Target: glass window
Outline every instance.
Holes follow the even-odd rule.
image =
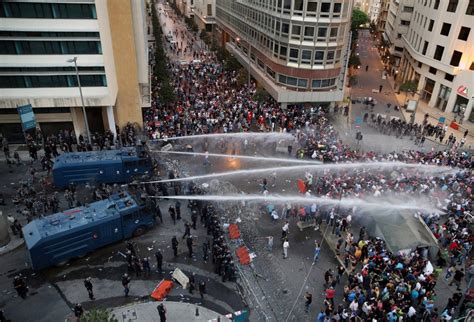
[[[296,62],[298,60],[299,50],[294,48],[290,48],[290,61]]]
[[[466,15],[474,15],[474,0],[469,0],[469,3],[466,11]]]
[[[329,50],[327,53],[327,60],[333,60],[334,58],[335,51],[333,50]]]
[[[280,56],[285,56],[286,58],[287,52],[287,47],[283,46],[280,46]]]
[[[302,11],[303,9],[303,2],[305,1],[301,0],[294,0],[294,10]]]
[[[442,58],[444,50],[444,47],[439,45],[437,45],[436,48],[433,58],[440,61]]]
[[[315,60],[323,60],[324,58],[324,51],[317,50],[316,52],[315,50]]]
[[[321,83],[321,87],[328,87],[329,85],[329,79],[323,79]]]
[[[288,34],[289,32],[289,24],[287,23],[283,23],[282,26],[282,34]]]
[[[289,85],[293,86],[297,86],[297,78],[293,77],[288,77],[290,76],[286,77],[286,83]]]
[[[449,1],[447,9],[448,12],[455,12],[457,8],[458,2],[458,0],[449,0]]]
[[[292,35],[295,35],[299,37],[301,34],[301,26],[297,25],[293,25],[292,28]]]
[[[310,0],[308,0],[307,7],[307,11],[310,12],[316,12],[317,10],[317,2],[314,2]]]
[[[441,31],[441,35],[446,36],[448,36],[450,31],[451,25],[452,24],[447,23],[443,23]]]
[[[471,28],[466,27],[462,26],[464,27],[461,27],[458,37],[458,39],[462,40],[467,41],[470,33]]]
[[[315,88],[320,88],[321,86],[321,80],[317,79],[313,80],[312,81],[312,87]]]
[[[312,51],[310,50],[302,50],[302,60],[311,60],[312,55]]]
[[[325,27],[319,27],[318,30],[318,38],[325,38],[327,33],[327,28]]]
[[[305,31],[304,33],[305,37],[313,37],[314,35],[314,27],[307,26],[305,27]]]
[[[334,3],[333,10],[334,13],[340,13],[341,11],[341,3]]]
[[[307,80],[305,79],[298,79],[298,83],[297,83],[298,85],[296,86],[306,88],[307,86]]]
[[[330,11],[331,3],[326,2],[322,2],[324,3],[321,3],[321,12],[325,13],[329,13]]]
[[[338,33],[338,27],[332,27],[330,30],[330,37],[333,38],[337,37]]]
[[[453,53],[450,64],[451,65],[456,67],[459,66],[460,61],[462,56],[462,52],[461,52],[454,50]]]

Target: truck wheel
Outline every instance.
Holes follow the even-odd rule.
[[[145,232],[145,227],[141,226],[139,227],[138,227],[134,230],[133,235],[135,237],[137,237],[143,235]]]

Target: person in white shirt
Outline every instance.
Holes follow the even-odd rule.
[[[286,238],[283,244],[283,256],[285,260],[288,256],[288,253],[289,243],[287,239]]]

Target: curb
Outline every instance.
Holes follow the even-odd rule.
[[[6,255],[7,254],[15,250],[24,244],[24,239],[16,238],[15,236],[15,239],[13,239],[6,245],[2,247],[0,247],[0,256]]]

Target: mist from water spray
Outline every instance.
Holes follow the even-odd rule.
[[[237,155],[226,154],[212,153],[186,152],[176,151],[162,151],[156,150],[158,151],[151,151],[155,153],[170,154],[186,155],[199,156],[206,156],[215,157],[232,158],[245,159],[259,161],[269,161],[290,163],[307,164],[322,164],[322,162],[318,161],[305,160],[297,159],[279,158],[271,157],[259,157],[255,156]]]
[[[384,209],[399,210],[421,210],[433,212],[438,212],[440,211],[427,202],[421,202],[407,201],[404,197],[403,202],[394,202],[395,200],[390,198],[373,200],[365,200],[357,198],[348,198],[334,199],[322,197],[295,195],[275,195],[247,194],[231,194],[229,195],[188,195],[166,196],[152,196],[152,198],[165,199],[192,200],[214,201],[223,202],[263,202],[275,204],[284,204],[288,202],[303,203],[301,204],[317,203],[321,205],[334,206],[339,206],[345,208],[349,208],[356,207],[362,210]]]
[[[398,168],[416,169],[417,171],[432,174],[440,174],[453,173],[453,168],[437,166],[430,165],[410,164],[399,162],[371,162],[369,163],[361,163],[319,164],[300,166],[283,166],[258,169],[230,171],[210,174],[191,176],[181,178],[165,179],[153,181],[143,182],[143,184],[150,183],[159,183],[185,181],[206,179],[230,176],[243,175],[251,175],[269,172],[279,173],[283,172],[296,171],[304,172],[308,171],[337,170],[345,169],[366,168],[366,169],[373,168],[389,169]]]
[[[236,133],[226,133],[206,134],[192,135],[175,137],[171,137],[152,140],[152,142],[159,142],[176,140],[197,139],[201,139],[205,138],[209,139],[220,138],[229,138],[252,139],[295,139],[293,135],[289,133],[279,132],[266,132],[262,133],[256,132],[240,132]]]

